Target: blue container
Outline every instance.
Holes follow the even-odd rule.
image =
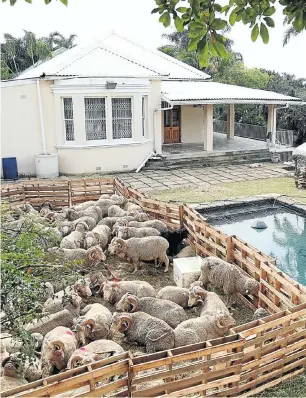
[[[18,179],[18,175],[17,162],[16,157],[12,157],[8,158],[2,158],[2,162],[3,176],[4,180],[14,180]]]

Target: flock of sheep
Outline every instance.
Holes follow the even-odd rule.
[[[144,346],[147,353],[170,349],[224,336],[236,323],[228,308],[232,298],[236,293],[257,295],[259,286],[255,280],[244,275],[234,266],[214,257],[203,258],[200,278],[187,289],[168,285],[156,292],[155,288],[146,281],[136,280],[129,281],[111,280],[104,275],[106,255],[115,255],[132,262],[136,274],[141,261],[155,261],[155,265],[165,263],[165,273],[169,267],[169,256],[176,256],[188,257],[195,253],[189,245],[182,249],[182,243],[187,234],[185,230],[169,231],[164,223],[158,220],[150,220],[138,205],[118,195],[102,195],[98,201],[91,201],[57,212],[53,211],[49,204],[43,205],[39,213],[28,204],[20,210],[20,220],[24,211],[32,213],[36,219],[42,218],[50,220],[54,224],[50,227],[59,237],[59,245],[48,249],[66,260],[81,260],[89,264],[101,263],[101,271],[94,272],[76,281],[74,285],[55,293],[51,283],[45,283],[46,300],[43,305],[46,316],[25,326],[32,335],[37,357],[34,363],[27,361],[20,366],[18,359],[19,342],[8,335],[1,339],[1,353],[3,374],[1,378],[1,387],[2,391],[69,369],[93,362],[124,351],[121,345],[111,339],[115,331],[122,334],[123,341]],[[222,288],[229,300],[226,306],[216,293],[206,290],[208,284]],[[88,298],[95,295],[101,297],[107,306],[99,303],[87,304]],[[185,309],[193,306],[197,317],[188,319]],[[108,309],[109,305],[113,306],[113,313]],[[258,316],[268,315],[263,313]]]

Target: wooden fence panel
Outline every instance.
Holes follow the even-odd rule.
[[[70,185],[71,205],[81,203],[85,201],[92,200],[98,200],[101,194],[113,194],[114,192],[113,179],[106,179],[101,178],[97,179],[90,179],[70,180]]]

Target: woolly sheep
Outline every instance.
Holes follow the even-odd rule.
[[[88,216],[94,218],[94,219],[97,224],[100,219],[101,219],[103,214],[102,211],[98,205],[93,205],[95,206],[91,206],[84,210],[78,212],[71,208],[67,210],[67,217],[69,221],[74,221],[82,217]]]
[[[50,202],[46,202],[41,205],[40,210],[39,212],[40,216],[45,217],[51,212],[53,211],[52,204]]]
[[[130,215],[128,211],[125,211],[122,209],[117,205],[113,205],[108,208],[108,217],[122,217]]]
[[[82,203],[81,203],[77,205],[72,206],[73,209],[78,212],[83,211],[90,207],[95,205],[97,203],[94,201],[87,201]]]
[[[139,205],[132,202],[132,201],[128,201],[122,206],[123,210],[128,211],[142,211],[142,209]]]
[[[82,300],[80,296],[72,291],[67,289],[67,291],[61,291],[55,294],[44,302],[43,307],[44,312],[49,313],[47,314],[52,314],[56,313],[65,309],[72,310],[74,313],[76,310],[76,315],[78,315],[79,310]]]
[[[88,228],[87,224],[83,222],[79,222],[76,226],[74,231],[67,236],[63,238],[60,244],[60,248],[69,249],[74,249],[82,247],[86,231],[88,231]]]
[[[167,286],[161,289],[160,289],[156,296],[157,298],[171,301],[179,305],[184,308],[188,308],[189,293],[189,289],[175,286]]]
[[[257,320],[265,317],[270,315],[270,313],[264,308],[260,307],[256,309],[253,316],[253,320]]]
[[[68,236],[71,232],[75,230],[75,226],[72,221],[65,220],[59,227],[59,231],[62,237]]]
[[[2,364],[3,374],[0,378],[0,388],[2,392],[16,388],[28,383],[24,378],[22,367],[18,359],[13,357],[8,357],[3,360]]]
[[[149,297],[138,298],[138,297],[127,292],[116,305],[116,311],[122,311],[132,313],[136,312],[141,311],[161,319],[174,328],[187,319],[187,317],[183,308],[172,301]]]
[[[112,315],[110,311],[105,307],[101,304],[95,303],[86,306],[81,312],[82,316],[76,318],[74,322],[76,330],[76,335],[77,339],[82,346],[92,341],[107,338],[109,334],[112,321]]]
[[[146,297],[155,297],[156,295],[155,289],[147,282],[138,280],[133,281],[108,282],[103,285],[103,296],[104,300],[112,304],[116,303],[120,300],[122,296],[128,292],[135,295],[139,298]]]
[[[225,334],[231,327],[237,325],[234,319],[229,315],[225,315],[222,313],[215,313],[214,315],[206,316],[202,316],[198,318],[189,319],[183,322],[174,329],[175,339],[175,347],[179,347],[192,344],[198,343],[224,336]]]
[[[139,222],[147,221],[149,218],[147,214],[143,212],[137,212],[136,214],[132,216],[118,217],[106,217],[99,221],[98,225],[106,225],[113,229],[113,235],[117,235],[117,231],[115,227],[115,223],[122,221],[122,225],[124,225],[128,226],[128,222],[133,221],[141,221]]]
[[[196,250],[194,246],[187,246],[183,248],[174,258],[181,258],[192,257],[196,256]]]
[[[60,371],[66,368],[69,359],[73,353],[77,349],[78,345],[76,338],[71,330],[67,328],[62,326],[58,326],[46,334],[43,342],[42,349],[42,374],[43,378],[50,376],[53,372],[55,368]]]
[[[92,342],[76,350],[71,356],[69,360],[67,365],[67,369],[72,369],[80,366],[89,364],[96,361],[104,359],[110,356],[118,355],[124,352],[123,348],[115,342],[110,340],[101,339]]]
[[[146,347],[146,353],[152,353],[172,349],[174,346],[174,331],[166,322],[143,312],[130,313],[124,313],[120,314],[116,313],[113,314],[113,324],[117,330],[125,335],[125,340],[130,343],[135,342]]]
[[[157,261],[160,263],[165,263],[165,268],[164,272],[168,272],[169,264],[169,260],[167,256],[167,251],[169,244],[165,239],[159,236],[148,236],[150,237],[136,238],[131,238],[125,241],[125,240],[114,238],[111,242],[108,249],[111,254],[117,254],[117,255],[122,253],[132,260],[134,267],[134,273],[137,272],[140,261],[149,261],[154,260],[157,266]]]
[[[111,229],[113,229],[114,224],[115,225],[118,220],[120,220],[120,217],[107,217],[103,218],[103,219],[99,221],[98,225],[106,225]]]
[[[156,229],[160,232],[164,232],[167,231],[167,228],[166,224],[159,220],[149,220],[143,222],[133,221],[129,222],[129,226],[132,227],[140,228],[147,227],[151,227]]]
[[[195,311],[196,315],[201,316],[209,314],[212,315],[217,312],[222,312],[227,315],[229,315],[229,312],[226,306],[221,299],[217,294],[213,292],[207,291],[197,286],[190,288],[189,293],[188,307],[195,307]]]
[[[126,240],[134,237],[136,238],[140,238],[150,236],[159,236],[160,232],[156,229],[148,227],[140,228],[131,227],[119,226],[118,229],[118,238]]]
[[[63,261],[72,262],[79,261],[83,262],[87,261],[88,265],[90,265],[105,261],[106,259],[105,255],[100,247],[96,246],[87,250],[79,248],[73,249],[68,249],[55,247],[48,249],[49,252],[63,259]]]
[[[109,241],[110,236],[111,232],[110,228],[106,225],[97,225],[93,230],[86,233],[84,240],[84,247],[87,249],[93,246],[97,246],[98,245],[103,249],[105,249]]]
[[[98,205],[102,212],[102,217],[104,217],[108,215],[108,211],[111,206],[118,206],[118,207],[122,205],[126,202],[126,199],[122,197],[118,197],[120,198],[115,200],[109,199],[99,199],[96,203],[96,205],[97,207]]]
[[[218,287],[222,287],[224,292],[227,296],[228,303],[230,304],[231,298],[234,294],[239,293],[243,295],[251,294],[257,296],[259,288],[259,283],[252,278],[246,277],[234,264],[230,264],[219,258],[215,257],[209,257],[202,260],[200,280],[203,282],[204,288],[210,283],[214,286]]]
[[[75,227],[78,222],[85,222],[87,225],[90,232],[97,224],[96,221],[93,217],[88,216],[84,216],[72,222],[73,225],[75,229]]]
[[[99,198],[99,200],[104,199],[110,199],[110,194],[104,194],[106,193],[102,194],[101,195]]]

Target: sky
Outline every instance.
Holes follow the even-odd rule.
[[[77,43],[86,43],[101,38],[110,31],[114,31],[149,48],[155,48],[167,42],[161,37],[163,33],[171,33],[173,28],[164,28],[162,24],[158,22],[158,14],[151,14],[151,10],[156,6],[154,0],[68,0],[68,7],[64,6],[59,0],[53,0],[49,5],[45,5],[43,0],[33,0],[31,5],[22,0],[17,0],[16,6],[11,7],[8,0],[6,3],[0,3],[0,37],[2,42],[4,32],[19,36],[23,34],[23,29],[32,31],[38,36],[46,36],[53,31],[58,31],[65,35],[74,33],[78,36]],[[284,28],[282,23],[283,17],[280,5],[278,11],[273,17],[276,23],[276,27],[270,30],[270,40],[267,45],[263,44],[260,38],[254,44],[250,38],[250,29],[240,23],[233,26],[230,36],[235,42],[234,49],[242,53],[246,65],[250,67],[259,67],[294,74],[298,77],[306,77],[306,32],[295,38],[294,37],[284,49],[282,43]],[[220,0],[221,3],[226,1]]]

